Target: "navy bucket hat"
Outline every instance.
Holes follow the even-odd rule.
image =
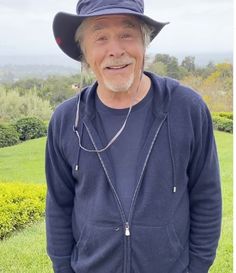
[[[54,19],[53,24],[53,30],[56,41],[59,46],[65,54],[77,61],[81,61],[82,57],[82,52],[80,47],[75,41],[75,33],[77,29],[84,19],[91,17],[103,15],[113,15],[118,14],[135,15],[141,19],[149,26],[153,29],[151,40],[153,40],[156,36],[167,23],[162,23],[154,20],[144,15],[144,4],[143,0],[81,0],[77,3],[76,10],[77,15],[70,14],[62,12],[57,13]]]

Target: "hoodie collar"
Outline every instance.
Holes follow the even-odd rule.
[[[155,116],[156,116],[161,113],[168,113],[169,108],[171,103],[171,97],[172,93],[174,90],[179,84],[179,82],[175,80],[171,79],[167,77],[161,77],[154,74],[150,72],[145,71],[144,74],[148,76],[151,80],[153,87],[154,93],[153,102],[155,106],[154,108],[153,106],[153,112]],[[95,107],[95,100],[96,92],[98,84],[96,81],[93,85],[86,88],[82,91],[81,100],[81,108],[83,108],[84,117],[89,119],[91,120],[95,118],[96,112],[94,111]]]

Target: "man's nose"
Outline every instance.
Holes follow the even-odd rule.
[[[108,53],[110,57],[113,57],[118,58],[124,55],[125,54],[125,50],[124,47],[121,42],[116,39],[115,39],[111,41],[110,40],[109,46]]]

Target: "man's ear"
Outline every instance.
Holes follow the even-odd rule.
[[[86,60],[84,60],[84,68],[87,70],[91,69],[90,68],[90,66]]]
[[[89,69],[90,69],[90,65],[86,62],[86,68]]]
[[[82,66],[82,70],[86,73],[86,72],[90,74],[94,75],[94,73],[92,69],[91,69],[89,64],[88,63],[84,58],[82,62],[83,63],[81,63],[83,67]]]
[[[90,66],[86,58],[85,52],[84,54],[83,52],[82,61],[85,69],[89,69],[90,67]]]

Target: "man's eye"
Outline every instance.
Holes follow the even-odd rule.
[[[99,38],[98,36],[96,40],[99,41],[106,41],[107,39],[107,37],[105,36],[99,36]]]
[[[125,33],[121,35],[121,38],[124,39],[128,39],[132,37],[133,36],[129,33]]]

